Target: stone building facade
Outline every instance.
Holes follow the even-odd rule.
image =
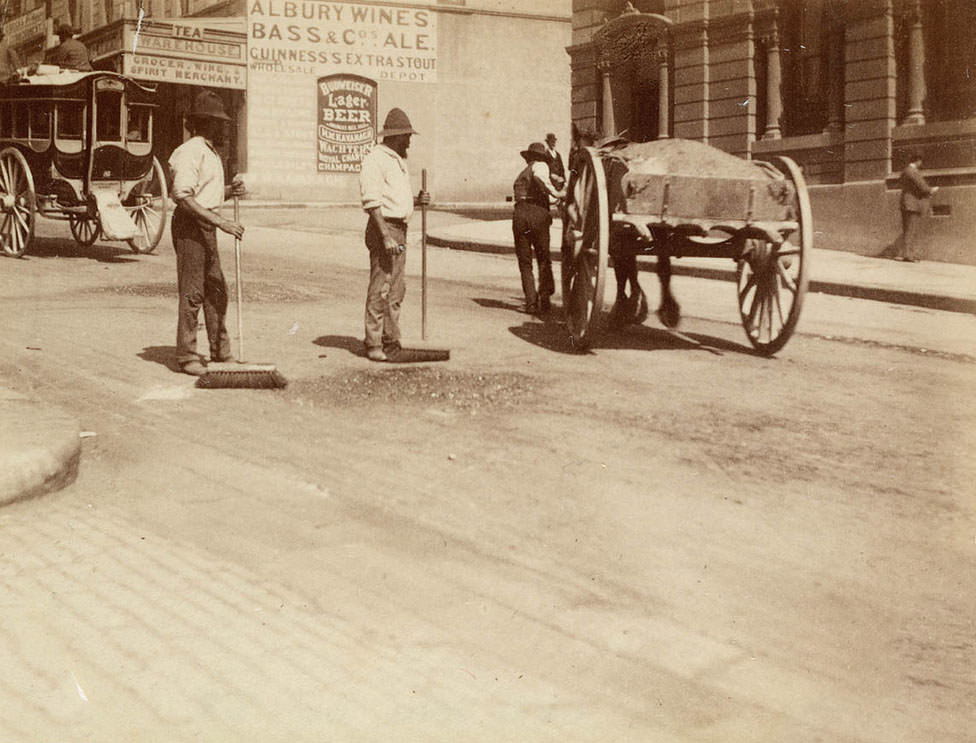
[[[503,202],[522,163],[519,151],[552,131],[568,146],[570,127],[570,73],[564,48],[571,43],[571,0],[365,0],[351,2],[319,0],[9,0],[4,22],[6,33],[26,61],[41,61],[45,49],[58,43],[53,30],[65,20],[80,28],[95,68],[112,70],[158,85],[157,139],[162,160],[184,139],[183,120],[198,89],[210,88],[219,94],[236,119],[224,154],[229,168],[248,173],[249,188],[256,198],[334,202],[358,202],[358,162],[365,142],[372,140],[391,106],[404,108],[418,132],[410,149],[411,170],[419,184],[421,168],[428,170],[428,188],[440,202]]]
[[[976,263],[970,236],[976,224],[976,4],[967,0],[634,0],[573,0],[573,41],[568,50],[572,72],[572,118],[575,125],[640,141],[669,136],[698,140],[746,158],[788,155],[802,165],[812,192],[818,246],[876,254],[888,248],[898,234],[898,176],[910,150],[920,151],[927,180],[942,187],[922,236],[927,258]]]

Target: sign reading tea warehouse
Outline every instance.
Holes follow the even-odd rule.
[[[376,96],[375,83],[394,85],[429,84],[437,82],[437,13],[430,9],[303,0],[247,0],[248,137],[248,172],[254,186],[272,196],[289,189],[310,197],[347,200],[358,194],[357,174],[363,152],[375,139]]]

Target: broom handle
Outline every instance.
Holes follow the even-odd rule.
[[[427,336],[427,206],[421,203],[421,223],[422,277],[422,340],[426,340]],[[422,168],[422,191],[426,192],[427,188],[427,170]]]
[[[239,361],[243,362],[246,358],[244,349],[243,318],[242,306],[243,298],[241,270],[241,239],[235,236],[235,270],[237,303],[238,345]],[[233,201],[234,219],[235,223],[239,223],[239,196],[234,194]]]

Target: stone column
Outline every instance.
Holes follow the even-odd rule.
[[[611,65],[609,61],[605,59],[598,62],[598,67],[601,73],[602,81],[602,127],[604,137],[616,136],[616,128],[614,116],[611,74]]]
[[[844,99],[845,75],[844,52],[845,40],[843,23],[833,23],[829,31],[828,38],[827,63],[828,85],[827,95],[828,117],[826,132],[841,132],[844,127]]]
[[[779,139],[783,136],[780,127],[780,121],[782,114],[782,104],[781,93],[782,79],[779,40],[777,29],[773,29],[763,40],[766,49],[767,61],[766,100],[766,121],[763,139]]]
[[[925,125],[924,108],[924,102],[926,95],[924,41],[919,0],[915,0],[911,5],[907,20],[910,24],[908,50],[908,110],[903,125]]]
[[[655,52],[655,59],[658,71],[658,139],[665,139],[670,137],[669,127],[670,111],[670,91],[668,62],[669,58],[667,44],[662,38]]]

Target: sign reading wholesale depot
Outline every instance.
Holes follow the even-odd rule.
[[[366,142],[365,118],[369,117],[370,138],[375,137],[376,94],[365,92],[376,82],[435,83],[437,74],[436,13],[426,8],[302,0],[246,0],[248,49],[248,176],[257,185],[268,184],[268,196],[276,196],[272,183],[286,189],[348,186],[348,173],[357,172]],[[345,75],[345,82],[340,82],[328,81],[331,75]]]

